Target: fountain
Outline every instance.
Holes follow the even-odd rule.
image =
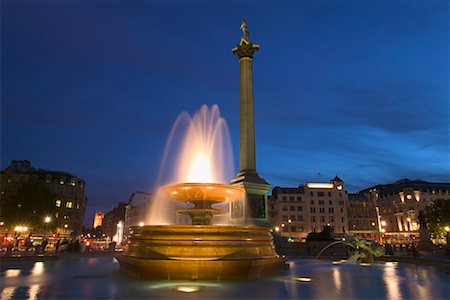
[[[252,226],[248,224],[240,225],[214,225],[214,218],[218,215],[229,215],[229,209],[219,208],[213,206],[227,204],[245,198],[245,191],[243,187],[225,183],[223,165],[224,157],[220,147],[225,147],[228,134],[226,128],[226,124],[220,114],[217,105],[209,109],[205,104],[193,118],[188,118],[182,113],[188,125],[179,156],[176,161],[172,182],[162,185],[157,194],[157,205],[153,206],[152,216],[157,216],[158,209],[167,210],[163,205],[180,203],[185,206],[181,209],[168,210],[174,213],[190,216],[191,225],[167,224],[167,218],[160,219],[153,225],[131,227],[132,231],[127,252],[116,257],[120,264],[121,271],[135,278],[144,279],[222,280],[233,279],[241,280],[259,278],[277,273],[285,268],[285,260],[276,253],[269,228]],[[174,129],[178,128],[179,122],[174,124]],[[165,154],[162,168],[167,158]],[[214,166],[218,161],[219,167]],[[171,137],[169,143],[173,142]]]

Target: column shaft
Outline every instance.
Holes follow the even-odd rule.
[[[243,57],[239,59],[240,67],[240,171],[247,170],[256,170],[255,138],[254,119],[254,105],[252,73],[252,58],[248,57]]]

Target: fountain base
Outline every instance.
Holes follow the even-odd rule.
[[[286,268],[286,260],[278,255],[275,250],[270,232],[267,228],[244,226],[221,226],[171,225],[169,226],[154,226],[134,227],[128,250],[125,254],[117,256],[121,271],[135,278],[142,279],[206,280],[243,280],[260,278],[279,273]]]

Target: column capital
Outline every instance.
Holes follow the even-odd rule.
[[[240,42],[236,47],[232,49],[232,53],[236,55],[241,59],[241,58],[246,57],[253,58],[253,54],[259,50],[260,46],[251,42],[247,41],[246,39],[242,38]]]

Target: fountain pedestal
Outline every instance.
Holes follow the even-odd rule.
[[[174,225],[172,226],[155,226],[133,227],[128,250],[125,254],[116,257],[120,264],[121,271],[135,278],[144,279],[205,280],[243,280],[260,278],[278,273],[286,267],[286,259],[281,257],[276,253],[271,234],[267,228],[244,226],[216,226]]]

